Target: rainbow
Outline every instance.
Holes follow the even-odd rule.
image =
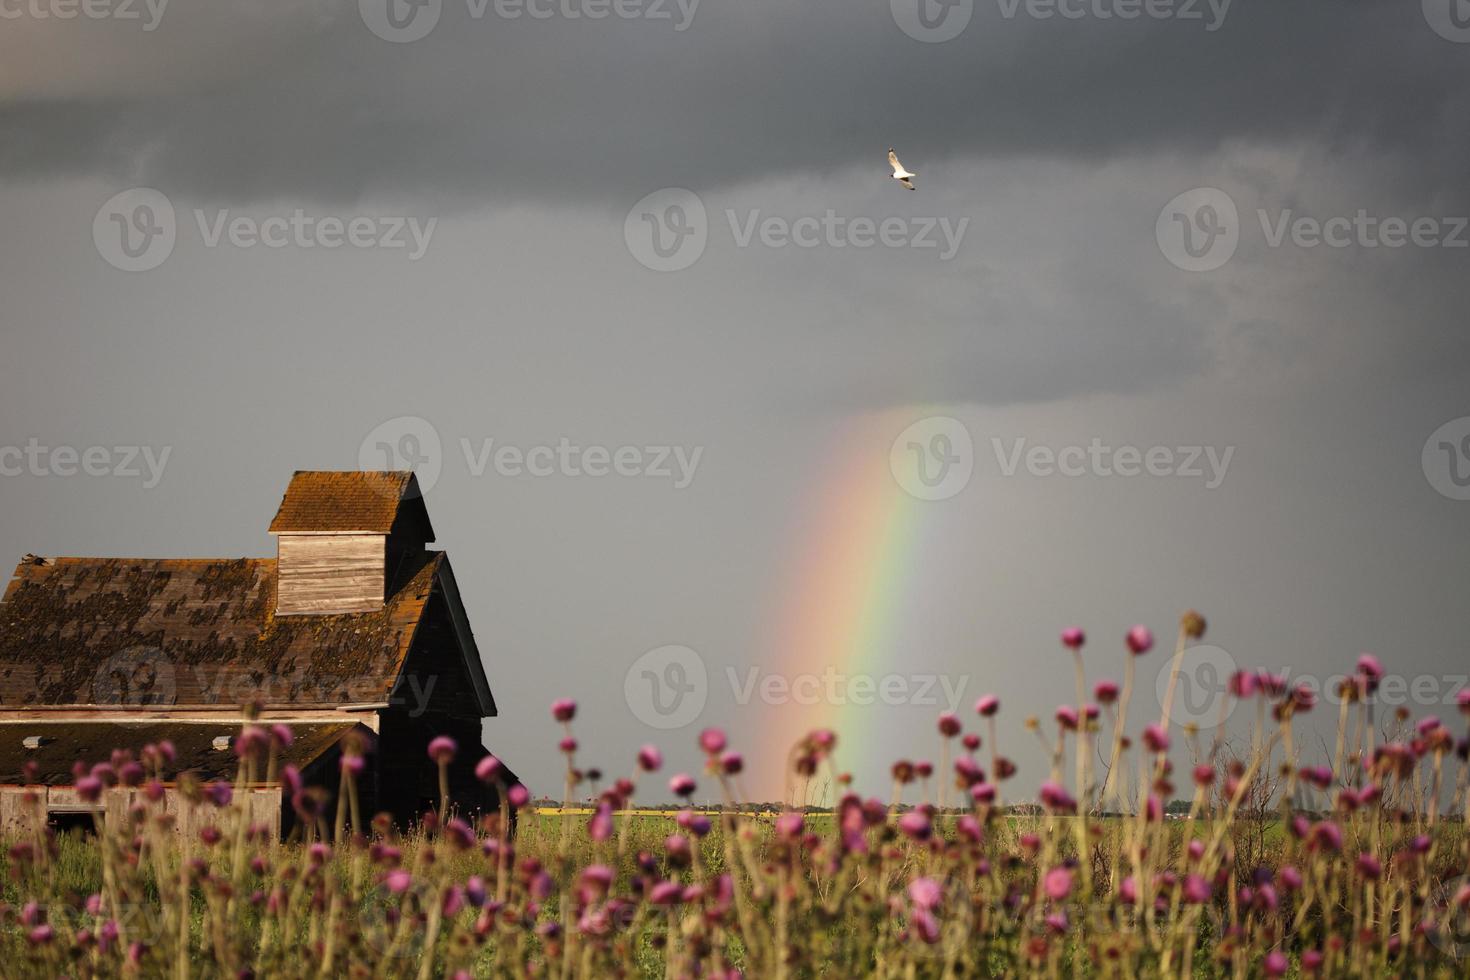
[[[876,678],[901,669],[899,640],[922,549],[924,502],[909,495],[897,484],[889,464],[889,447],[906,426],[928,413],[911,408],[862,416],[845,426],[823,462],[817,491],[806,506],[791,577],[782,582],[772,650],[778,670],[789,678],[804,674],[822,675],[829,669],[847,676],[868,675]],[[894,759],[892,741],[885,748],[879,707],[823,702],[811,707],[773,707],[759,750],[761,771],[784,772],[790,747],[807,731],[824,726],[838,731],[838,766],[854,773],[864,791],[884,793],[887,786],[873,783]],[[761,788],[776,797],[780,783]]]

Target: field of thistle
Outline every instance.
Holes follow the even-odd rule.
[[[813,730],[791,751],[789,779],[799,788],[828,781],[844,791],[835,808],[753,812],[738,791],[744,760],[719,729],[698,733],[706,771],[664,778],[657,747],[630,752],[625,777],[579,768],[572,701],[551,706],[564,740],[566,812],[536,813],[523,786],[503,787],[501,812],[466,821],[444,805],[406,833],[357,812],[354,780],[362,759],[347,751],[336,787],[305,787],[293,769],[269,774],[271,748],[292,736],[280,727],[245,726],[237,738],[238,785],[277,775],[301,819],[284,842],[249,824],[231,784],[192,786],[190,796],[210,820],[192,840],[175,833],[161,803],[171,749],[162,743],[78,769],[77,792],[89,799],[120,783],[142,790],[125,819],[98,818],[95,835],[57,835],[38,813],[31,829],[6,841],[0,909],[0,977],[858,977],[1084,976],[1453,977],[1470,975],[1470,843],[1463,834],[1469,802],[1464,723],[1374,711],[1382,665],[1365,654],[1337,693],[1336,740],[1313,759],[1293,727],[1319,704],[1312,691],[1268,672],[1237,672],[1228,689],[1253,721],[1242,749],[1168,721],[1181,665],[1206,625],[1193,612],[1182,617],[1161,715],[1142,717],[1133,699],[1134,664],[1155,646],[1146,627],[1130,630],[1121,653],[1122,682],[1086,680],[1081,630],[1061,634],[1075,664],[1076,688],[1052,720],[1002,728],[999,698],[981,697],[971,729],[952,713],[937,718],[937,763],[898,761],[883,799],[853,793],[833,731]],[[697,778],[722,791],[723,809],[636,812],[639,799],[693,798]],[[1023,774],[1004,754],[1002,737],[1043,739],[1051,772]],[[423,764],[447,766],[458,746],[439,738]],[[476,773],[498,783],[499,763],[487,756]],[[1172,770],[1170,747],[1191,759],[1188,773]]]

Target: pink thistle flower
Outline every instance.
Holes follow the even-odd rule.
[[[237,757],[247,757],[262,751],[267,747],[269,740],[267,733],[257,725],[246,725],[235,737],[233,743],[233,750]]]
[[[1067,898],[1073,888],[1073,873],[1065,867],[1055,867],[1046,873],[1043,883],[1045,894],[1053,901],[1061,901]]]
[[[401,869],[396,869],[385,875],[384,884],[392,894],[401,894],[408,890],[412,883],[412,877],[408,871]]]
[[[559,741],[559,750],[565,754],[570,755],[576,752],[578,745],[577,741],[574,737],[566,736]]]
[[[743,769],[743,758],[740,753],[732,751],[727,751],[720,756],[719,763],[725,774],[730,775],[738,775]]]
[[[28,941],[33,945],[44,945],[50,943],[54,936],[54,931],[52,926],[48,924],[41,924],[30,930],[28,934]]]
[[[222,836],[220,831],[216,826],[208,825],[201,829],[199,835],[202,842],[206,845],[211,847],[219,843]]]
[[[1341,850],[1343,842],[1342,830],[1334,823],[1330,821],[1323,821],[1312,827],[1312,840],[1334,853]]]
[[[571,699],[558,699],[551,704],[551,712],[554,719],[559,722],[564,723],[570,722],[575,716],[577,706],[575,701]]]
[[[1301,874],[1295,866],[1285,865],[1279,871],[1279,877],[1284,887],[1290,892],[1299,891],[1303,885],[1303,879]]]
[[[293,732],[289,725],[282,723],[276,723],[269,726],[270,739],[278,748],[286,748],[292,746],[294,739]]]
[[[994,784],[979,782],[971,786],[969,791],[972,801],[978,804],[987,805],[994,803],[996,795]]]
[[[1196,784],[1200,786],[1209,786],[1214,782],[1216,774],[1213,768],[1206,764],[1199,764],[1194,767],[1193,772],[1193,778]]]
[[[938,942],[941,934],[939,925],[936,919],[928,910],[917,908],[911,917],[914,929],[921,941],[928,945],[933,945]]]
[[[996,714],[1000,706],[999,698],[993,694],[987,694],[978,699],[975,706],[976,712],[984,717],[991,717]]]
[[[301,792],[303,788],[303,782],[298,768],[292,764],[287,764],[282,769],[280,775],[284,795],[293,797]]]
[[[530,799],[530,794],[526,787],[520,783],[516,783],[507,789],[507,800],[511,807],[518,809],[522,808],[527,805]]]
[[[503,768],[501,761],[492,754],[486,754],[475,766],[475,776],[483,783],[489,784],[497,781]]]
[[[899,830],[914,840],[923,841],[928,839],[932,833],[932,823],[927,813],[921,810],[916,809],[903,814],[898,821]]]
[[[580,876],[582,883],[601,893],[606,893],[611,886],[615,876],[613,869],[605,865],[593,864],[583,869]]]
[[[365,761],[362,756],[353,754],[344,754],[339,761],[340,770],[353,778],[361,775],[365,769]]]
[[[1078,728],[1079,722],[1079,718],[1076,709],[1068,705],[1062,705],[1057,708],[1055,716],[1058,723],[1063,730],[1074,731]]]
[[[1128,905],[1136,905],[1138,900],[1137,889],[1135,879],[1130,876],[1124,878],[1119,885],[1118,893],[1121,900]]]
[[[1120,692],[1119,685],[1113,681],[1104,679],[1098,682],[1095,686],[1094,692],[1096,700],[1102,704],[1109,705],[1116,702]]]
[[[909,898],[915,907],[927,911],[932,911],[938,907],[942,900],[942,890],[934,879],[927,877],[919,877],[910,883],[907,890]]]
[[[1143,737],[1145,744],[1149,750],[1157,753],[1166,751],[1169,747],[1170,741],[1168,734],[1162,726],[1155,722],[1147,725],[1144,730]]]
[[[981,739],[978,734],[971,732],[965,734],[962,739],[962,745],[967,751],[972,752],[978,750],[981,746]]]
[[[775,819],[775,830],[778,836],[786,840],[793,840],[800,836],[804,828],[804,816],[800,811],[785,811]]]
[[[1050,932],[1057,934],[1063,934],[1069,929],[1070,925],[1068,917],[1063,910],[1057,910],[1045,916],[1044,922]]]
[[[1068,812],[1076,808],[1076,803],[1063,787],[1056,783],[1049,782],[1042,785],[1039,794],[1039,798],[1043,805],[1049,809],[1064,812]]]
[[[608,803],[604,802],[598,805],[588,824],[588,835],[594,842],[604,842],[611,838],[613,831],[613,824],[612,809]]]
[[[1228,684],[1229,692],[1235,697],[1239,699],[1249,698],[1255,694],[1257,689],[1257,676],[1253,673],[1246,671],[1238,670],[1231,675]]]
[[[933,767],[932,763],[926,760],[919,760],[914,765],[914,770],[916,775],[921,779],[928,779],[933,773]]]
[[[1148,628],[1142,625],[1135,625],[1126,633],[1125,641],[1128,648],[1133,655],[1142,655],[1151,650],[1154,644],[1154,636]]]
[[[1183,894],[1185,901],[1194,904],[1202,904],[1209,901],[1213,890],[1209,880],[1198,874],[1188,874],[1185,879],[1183,887]]]
[[[210,783],[206,788],[207,795],[215,806],[222,808],[227,806],[231,803],[233,796],[233,787],[228,781],[220,780]]]
[[[1378,858],[1368,853],[1361,853],[1356,862],[1357,869],[1362,876],[1370,880],[1376,880],[1382,875],[1382,865]]]
[[[98,777],[87,775],[76,780],[75,789],[78,796],[83,802],[94,803],[100,799],[103,788],[103,783]]]
[[[1064,646],[1075,651],[1080,649],[1084,644],[1086,638],[1084,632],[1081,628],[1075,627],[1070,627],[1065,629],[1061,633],[1061,641]]]
[[[649,899],[652,904],[660,906],[672,906],[680,903],[682,899],[683,888],[679,883],[671,881],[660,881],[649,891]]]
[[[938,723],[938,731],[946,738],[951,738],[959,734],[962,728],[961,724],[957,716],[951,712],[944,712],[939,716]]]
[[[1304,951],[1301,956],[1301,964],[1304,972],[1314,974],[1321,969],[1325,958],[1323,952],[1313,949]]]
[[[1466,714],[1470,714],[1470,688],[1465,688],[1458,692],[1457,697],[1457,705],[1460,712]]]
[[[655,772],[663,765],[663,757],[659,749],[652,745],[644,745],[638,752],[637,760],[639,768],[646,772]]]
[[[669,782],[669,789],[677,796],[688,798],[695,792],[696,784],[693,778],[687,774],[681,773],[672,777]]]
[[[454,739],[446,735],[435,736],[428,744],[427,751],[428,757],[438,765],[448,765],[456,755],[458,747]]]
[[[717,755],[725,749],[727,744],[727,737],[723,730],[713,727],[703,729],[699,736],[699,745],[704,752],[709,755]]]
[[[1263,968],[1266,975],[1270,977],[1283,977],[1289,969],[1289,962],[1287,957],[1281,950],[1273,950],[1265,957]]]
[[[957,819],[956,828],[958,834],[971,842],[978,844],[983,840],[984,830],[978,819],[972,814],[963,814]]]

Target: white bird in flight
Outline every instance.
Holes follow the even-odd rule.
[[[899,160],[894,149],[890,147],[888,154],[888,159],[893,171],[892,177],[897,180],[904,186],[911,190],[917,189],[910,179],[918,175],[905,169]]]

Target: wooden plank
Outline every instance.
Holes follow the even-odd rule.
[[[370,611],[383,607],[385,595],[386,536],[377,534],[344,535],[280,534],[278,538],[278,580],[277,615],[346,613]]]

